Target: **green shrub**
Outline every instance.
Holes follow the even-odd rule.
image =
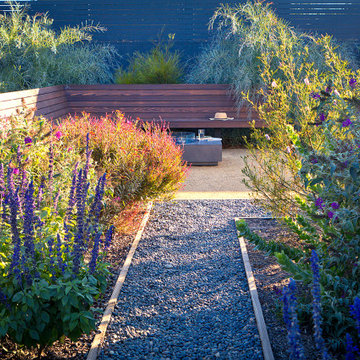
[[[12,12],[1,15],[0,28],[0,91],[10,91],[70,83],[104,83],[113,81],[112,68],[116,66],[115,59],[117,55],[113,47],[98,45],[92,46],[85,44],[75,44],[85,41],[91,41],[91,32],[106,30],[100,26],[88,25],[73,27],[65,27],[58,33],[51,29],[53,21],[46,15],[29,16],[24,7],[12,2]]]
[[[170,51],[175,34],[169,34],[169,41],[165,44],[160,40],[157,46],[152,49],[149,53],[143,54],[139,52],[135,52],[130,60],[127,70],[119,69],[116,74],[116,83],[121,84],[172,84],[180,82],[183,72],[180,62],[180,55],[177,51],[173,52]]]

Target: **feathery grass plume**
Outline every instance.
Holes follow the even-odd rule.
[[[295,294],[296,290],[296,285],[294,280],[290,279],[289,285],[283,289],[283,294],[284,312],[283,317],[287,328],[288,334],[288,339],[290,355],[290,358],[296,360],[305,360],[304,351],[301,341],[300,333],[296,311],[297,307],[297,303]]]
[[[178,51],[171,52],[171,48],[173,45],[175,34],[169,34],[167,43],[162,40],[160,34],[158,43],[149,53],[143,54],[137,51],[130,58],[127,70],[121,68],[117,69],[115,82],[119,84],[168,84],[179,83],[183,74],[183,70],[180,61],[180,55]]]
[[[24,89],[74,83],[89,84],[113,82],[112,69],[118,66],[118,54],[113,46],[96,44],[94,45],[83,43],[92,41],[92,32],[102,32],[107,29],[89,22],[79,26],[72,27],[68,26],[56,31],[51,28],[53,21],[47,14],[38,14],[31,16],[27,14],[27,8],[11,1],[12,11],[3,13],[0,25],[0,60],[2,65],[0,69],[0,91],[14,91]]]
[[[311,260],[311,266],[313,274],[312,297],[313,295],[313,319],[315,340],[316,348],[320,353],[323,360],[330,359],[326,348],[325,342],[322,335],[322,331],[321,324],[322,326],[321,304],[320,281],[319,258],[315,250],[313,250]]]

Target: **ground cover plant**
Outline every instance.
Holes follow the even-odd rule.
[[[127,69],[119,68],[116,73],[116,83],[121,84],[173,84],[181,82],[181,79],[183,75],[183,69],[180,60],[180,55],[178,51],[171,51],[173,44],[175,34],[168,34],[168,42],[164,42],[160,33],[158,43],[151,50],[149,53],[145,53],[135,52],[131,57]]]
[[[149,200],[162,199],[171,199],[175,193],[182,185],[186,177],[187,167],[181,158],[182,152],[180,147],[176,145],[171,137],[165,124],[142,123],[138,120],[131,121],[120,112],[98,118],[84,113],[79,116],[70,117],[62,122],[57,129],[63,134],[63,138],[68,147],[77,147],[84,142],[88,133],[90,134],[90,145],[93,150],[91,155],[96,171],[101,173],[106,172],[111,193],[104,213],[104,218],[116,225],[121,219],[121,213],[126,209],[140,210],[139,204]]]
[[[21,6],[15,2],[11,2],[12,12],[0,14],[0,91],[2,92],[72,83],[90,84],[113,82],[112,68],[116,66],[116,60],[118,56],[114,48],[108,45],[91,45],[84,43],[91,41],[93,31],[106,31],[100,25],[86,24],[75,27],[66,27],[57,32],[51,28],[53,21],[45,14],[28,15],[25,7]]]

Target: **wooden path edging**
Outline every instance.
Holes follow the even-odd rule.
[[[264,360],[274,360],[274,358],[266,326],[261,306],[259,299],[254,277],[248,255],[246,245],[244,238],[240,235],[238,230],[237,230],[242,256],[249,288],[250,293],[255,316],[263,350]],[[236,225],[236,221],[241,219],[239,218],[235,218],[235,227]]]
[[[119,294],[124,283],[130,266],[137,247],[141,238],[146,225],[149,218],[152,206],[152,201],[148,205],[140,226],[129,252],[124,263],[115,285],[110,299],[105,310],[100,324],[97,330],[97,333],[94,338],[89,352],[87,356],[87,360],[96,360],[101,349],[111,317],[116,305]]]

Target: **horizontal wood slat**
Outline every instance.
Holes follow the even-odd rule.
[[[200,84],[130,85],[108,85],[73,85],[59,86],[0,94],[0,116],[9,116],[22,107],[22,101],[29,106],[37,106],[36,115],[41,115],[55,119],[70,114],[79,114],[83,112],[88,112],[95,116],[99,116],[112,113],[116,110],[120,110],[127,116],[133,119],[139,118],[143,121],[168,122],[171,128],[214,128],[218,127],[223,128],[249,127],[249,122],[253,117],[257,122],[257,126],[263,126],[256,116],[250,117],[246,108],[237,113],[235,102],[230,93],[229,85]],[[213,121],[209,120],[217,112],[226,112],[229,117],[233,116],[234,120],[224,121]]]

